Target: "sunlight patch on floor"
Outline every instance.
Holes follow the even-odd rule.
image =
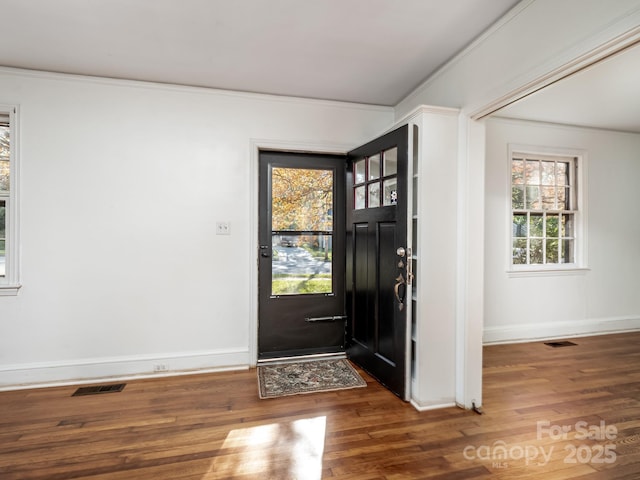
[[[320,479],[322,475],[322,463],[326,426],[326,416],[320,416],[287,423],[278,423],[233,430],[228,434],[209,470],[201,479],[208,480],[231,477],[237,475],[254,475],[261,478],[272,478],[310,480]]]

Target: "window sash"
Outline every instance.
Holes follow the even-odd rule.
[[[577,264],[576,248],[577,242],[576,234],[579,216],[578,207],[577,170],[578,164],[576,156],[529,154],[513,151],[510,156],[510,166],[511,206],[510,263],[513,268],[543,268],[551,266],[564,267]]]

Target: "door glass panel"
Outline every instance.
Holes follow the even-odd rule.
[[[380,183],[376,182],[368,185],[368,191],[369,195],[368,200],[368,208],[375,208],[380,206]]]
[[[332,292],[332,243],[333,221],[333,170],[273,167],[272,172],[272,216],[271,220],[272,228],[272,286],[271,291],[272,295],[316,294]]]
[[[354,168],[354,184],[364,183],[366,178],[365,169],[365,160],[363,159],[356,162],[355,161]]]
[[[289,230],[296,231],[333,231],[332,213],[333,205],[333,174],[332,170],[289,168],[272,168],[272,230],[277,231]]]
[[[390,178],[392,179],[387,179],[383,181],[383,188],[384,192],[383,205],[387,206],[390,205],[396,205],[398,200],[397,189],[397,178]]]
[[[273,234],[272,239],[272,295],[320,294],[332,292],[332,235],[328,234],[314,235],[289,235]]]
[[[380,154],[369,157],[369,174],[368,179],[371,180],[376,179],[380,177]]]
[[[365,186],[359,186],[354,189],[354,197],[355,195],[354,201],[355,209],[364,209],[365,207]]]
[[[383,173],[384,177],[394,175],[397,173],[397,147],[392,149],[387,150],[383,152],[384,164]]]

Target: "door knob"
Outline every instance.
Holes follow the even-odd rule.
[[[404,247],[398,247],[397,251],[396,252],[398,256],[403,257],[406,255],[406,251]]]

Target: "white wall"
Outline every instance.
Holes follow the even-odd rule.
[[[0,103],[19,105],[21,142],[21,289],[17,297],[0,297],[0,386],[152,372],[154,364],[167,364],[171,370],[245,366],[256,360],[250,357],[255,285],[251,285],[256,259],[252,174],[252,140],[354,147],[372,138],[391,125],[394,111],[386,108],[57,75],[0,69]],[[230,236],[216,236],[215,221],[228,221],[231,228]]]
[[[637,274],[640,269],[640,221],[640,190],[637,185],[640,174],[640,134],[624,133],[495,118],[487,121],[486,167],[485,280],[485,343],[589,334],[640,328],[640,299]],[[587,156],[588,182],[586,187],[587,213],[588,270],[571,275],[556,275],[511,277],[507,274],[509,250],[510,202],[508,144],[528,145],[546,148],[566,148],[584,150]]]

